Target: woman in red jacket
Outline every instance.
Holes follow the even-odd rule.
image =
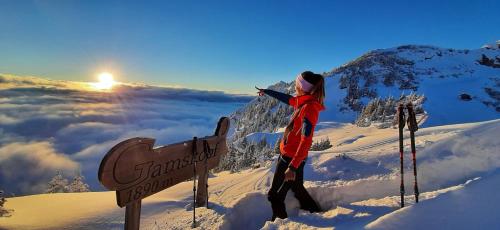
[[[271,203],[273,212],[272,221],[277,217],[283,219],[287,217],[284,201],[289,188],[293,191],[296,198],[299,200],[301,208],[313,212],[321,211],[319,207],[306,190],[303,185],[303,171],[309,148],[312,144],[312,139],[315,127],[318,120],[319,112],[324,109],[323,102],[325,95],[323,76],[309,71],[307,71],[298,75],[295,81],[296,97],[268,89],[259,89],[259,96],[266,94],[279,100],[293,107],[295,111],[294,112],[289,123],[286,128],[282,139],[280,143],[280,156],[276,168],[271,188],[268,193],[268,199]]]

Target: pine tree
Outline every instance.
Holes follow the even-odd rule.
[[[332,146],[328,137],[327,137],[325,141],[324,142],[323,140],[322,147],[324,150],[331,148]]]
[[[48,189],[47,187],[46,193],[60,193],[67,192],[68,190],[68,180],[62,177],[64,176],[62,174],[59,170],[57,173],[48,184]]]
[[[281,137],[279,138],[278,138],[274,146],[273,152],[276,154],[281,154],[280,149],[280,143],[282,139]]]
[[[325,139],[323,139],[317,142],[314,142],[311,147],[310,150],[313,151],[322,151],[331,148],[332,146],[328,137]]]
[[[478,62],[479,64],[489,66],[495,66],[494,60],[493,59],[489,59],[486,55],[482,54],[482,56],[480,60]]]
[[[6,199],[4,198],[4,194],[3,190],[0,190],[0,217],[5,215],[9,212],[3,207],[5,202],[6,202]]]
[[[261,162],[266,161],[271,159],[274,154],[274,148],[271,148],[269,145],[265,144],[261,149],[260,151],[262,156],[260,160]]]
[[[243,138],[240,144],[241,149],[243,149],[243,150],[247,148],[248,144],[248,141],[246,137],[243,137]]]
[[[77,173],[73,179],[73,180],[69,186],[68,187],[68,192],[90,192],[89,185],[84,182],[84,176],[83,176],[79,173]]]
[[[263,138],[259,141],[258,146],[261,150],[262,149],[267,146],[267,142],[266,138]]]

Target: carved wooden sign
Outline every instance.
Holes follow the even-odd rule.
[[[116,191],[118,206],[123,207],[131,204],[179,183],[194,177],[194,166],[198,172],[204,172],[217,166],[220,160],[221,156],[227,152],[226,137],[229,127],[229,119],[223,116],[219,121],[214,135],[185,141],[156,148],[153,148],[155,140],[148,138],[141,138],[139,137],[126,140],[113,147],[104,157],[100,165],[98,175],[99,180],[107,189]]]

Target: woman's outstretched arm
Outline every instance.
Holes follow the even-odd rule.
[[[288,94],[283,93],[268,89],[262,89],[256,88],[260,90],[258,91],[261,92],[270,96],[277,99],[278,100],[288,105],[290,105],[290,99],[294,96],[292,96]]]

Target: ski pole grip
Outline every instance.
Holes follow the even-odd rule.
[[[403,104],[400,104],[398,107],[397,112],[398,118],[399,128],[404,128],[405,125],[405,121],[404,108]]]
[[[414,132],[418,130],[418,124],[416,120],[416,116],[413,105],[411,102],[407,104],[408,115],[408,119],[407,124],[408,122],[408,127],[410,130],[410,131]]]

